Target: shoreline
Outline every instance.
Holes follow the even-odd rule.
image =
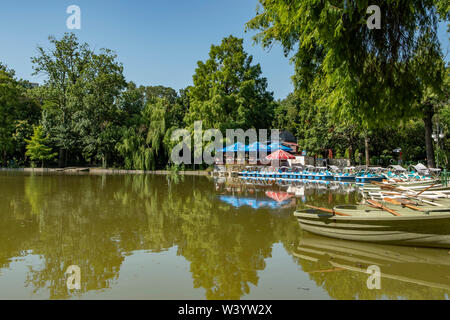
[[[70,167],[66,168],[0,168],[0,171],[11,172],[22,172],[45,173],[65,173],[92,174],[142,174],[165,175],[176,174],[180,175],[203,176],[208,176],[212,175],[212,171],[201,170],[189,171],[183,171],[157,170],[150,171],[146,170],[137,170],[115,169],[96,168],[78,167]]]

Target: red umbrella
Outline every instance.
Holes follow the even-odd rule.
[[[266,191],[266,196],[267,196],[278,202],[282,202],[292,197],[292,195],[291,195],[286,192],[276,192]]]
[[[291,154],[280,149],[265,157],[267,158],[265,159],[272,160],[279,160],[296,159],[294,158],[296,157]]]

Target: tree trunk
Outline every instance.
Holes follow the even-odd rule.
[[[61,149],[60,147],[59,152],[58,167],[61,168],[63,167],[64,159],[63,160],[64,155],[64,151],[62,147]]]
[[[364,141],[365,139],[365,163],[366,167],[368,167],[370,166],[370,162],[369,147],[369,139],[368,134],[365,134]]]
[[[426,148],[427,166],[431,168],[435,168],[434,150],[433,146],[432,135],[433,127],[432,120],[434,113],[431,107],[427,107],[424,113],[424,118],[423,118],[425,129],[425,142]]]
[[[64,167],[67,167],[68,159],[68,150],[65,149],[64,152]]]
[[[102,166],[103,168],[107,168],[107,157],[104,153],[102,156]]]
[[[354,163],[353,156],[354,155],[353,151],[353,147],[351,143],[348,148],[349,153],[349,157],[350,165],[351,167]]]

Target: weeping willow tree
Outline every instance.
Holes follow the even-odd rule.
[[[158,164],[166,163],[169,154],[164,142],[168,133],[167,126],[167,118],[171,103],[165,98],[156,98],[147,104],[141,114],[141,118],[139,124],[130,128],[124,128],[121,141],[115,147],[124,159],[125,169],[154,170]]]

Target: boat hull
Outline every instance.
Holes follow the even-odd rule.
[[[433,215],[395,216],[390,217],[386,216],[339,216],[323,213],[318,213],[315,209],[298,211],[295,214],[302,229],[315,234],[338,239],[368,242],[400,245],[426,247],[431,247],[450,248],[450,212],[446,213]]]

